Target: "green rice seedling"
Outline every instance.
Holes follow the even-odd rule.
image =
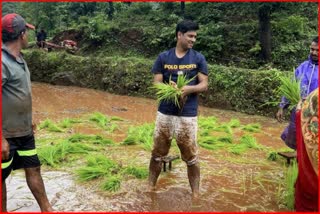
[[[212,116],[208,117],[203,117],[201,116],[200,115],[198,124],[200,129],[202,129],[209,130],[214,128],[215,127],[217,122],[217,118]]]
[[[258,144],[255,137],[254,137],[250,135],[243,135],[240,139],[240,144],[243,144],[247,146],[247,148],[252,148],[257,149],[261,148],[261,145],[258,145]]]
[[[128,131],[127,137],[125,139],[122,143],[122,145],[131,145],[142,144],[144,148],[145,149],[149,151],[151,150],[153,143],[153,138],[154,124],[142,124],[144,125],[134,127],[130,127]]]
[[[91,151],[96,151],[98,150],[87,145],[80,143],[73,143],[71,144],[70,145],[70,149],[69,147],[68,153],[73,154],[88,154],[90,150]]]
[[[110,119],[108,118],[103,114],[99,112],[94,112],[94,113],[90,115],[89,120],[94,122],[100,127],[104,128],[110,123]]]
[[[240,138],[240,143],[235,145],[231,147],[229,147],[228,151],[234,154],[236,154],[238,155],[243,153],[249,149],[251,148],[255,149],[259,149],[262,148],[261,145],[257,144],[256,140],[257,139],[250,135],[245,135]]]
[[[277,90],[277,91],[280,96],[284,96],[288,99],[290,103],[289,105],[289,109],[291,109],[298,104],[298,103],[301,99],[300,90],[300,80],[299,82],[296,78],[295,80],[295,70],[293,67],[293,73],[290,73],[286,75],[280,76],[279,77],[280,82],[280,86]]]
[[[46,119],[46,120],[40,123],[39,128],[41,129],[45,129],[51,132],[62,132],[64,131],[60,128],[49,119]]]
[[[278,88],[276,90],[276,94],[280,97],[284,96],[289,100],[289,104],[288,108],[290,112],[294,106],[295,107],[301,99],[300,88],[300,83],[301,81],[296,79],[295,76],[295,70],[293,67],[293,72],[287,73],[278,73],[277,76],[279,80],[280,84]],[[275,101],[277,102],[268,102],[260,106],[269,105],[279,106],[279,101]]]
[[[109,119],[112,121],[124,121],[124,119],[116,116],[113,116]]]
[[[278,158],[278,154],[276,153],[278,152],[272,151],[268,153],[267,158],[268,160],[272,161],[276,161]]]
[[[121,181],[119,177],[117,176],[113,176],[106,178],[102,184],[101,186],[102,190],[108,191],[111,192],[115,192],[120,189]]]
[[[132,175],[139,179],[142,179],[147,178],[148,174],[148,170],[146,168],[140,167],[128,166],[130,167],[127,167],[124,171],[125,175],[126,174]]]
[[[77,123],[81,123],[81,121],[76,119],[73,119],[67,118],[63,120],[59,123],[59,124],[58,126],[62,128],[69,128],[73,125],[71,124]]]
[[[251,123],[253,124],[248,124],[243,127],[242,126],[242,130],[244,130],[250,132],[260,132],[261,130],[261,125],[257,123]]]
[[[57,162],[58,162],[57,158],[58,152],[57,148],[54,146],[48,146],[40,148],[37,149],[37,153],[39,157],[41,163],[49,166],[56,167]]]
[[[240,123],[239,119],[231,119],[229,123],[228,122],[228,126],[230,126],[232,128],[236,128],[240,127]]]
[[[223,124],[218,126],[217,125],[214,129],[213,127],[213,131],[224,132],[230,134],[234,133],[233,132],[231,128],[228,124]]]
[[[87,166],[81,168],[76,171],[77,175],[78,174],[80,182],[81,181],[85,181],[95,179],[100,177],[109,176],[111,175],[113,171],[118,171],[119,166],[116,163],[102,155],[94,155],[96,156],[91,156],[87,157]]]
[[[160,102],[164,101],[165,102],[172,102],[177,106],[180,108],[183,107],[179,105],[179,100],[182,94],[182,92],[181,90],[183,86],[188,85],[196,76],[190,79],[187,79],[187,75],[178,75],[176,86],[177,87],[173,86],[170,82],[171,81],[171,77],[170,75],[169,83],[158,83],[154,84],[151,88],[155,90],[156,90],[157,101]]]
[[[85,135],[77,133],[78,134],[75,134],[68,139],[68,141],[73,143],[80,142],[84,142],[92,144],[110,145],[113,145],[114,143],[111,139],[107,139],[102,137],[103,136],[97,135]]]
[[[286,206],[291,210],[294,210],[294,201],[295,187],[294,187],[298,174],[298,169],[297,162],[293,160],[293,164],[288,167],[285,179],[286,188],[285,189],[286,192],[285,195]]]

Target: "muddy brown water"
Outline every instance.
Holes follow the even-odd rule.
[[[57,211],[192,211],[287,211],[288,209],[279,202],[281,189],[279,183],[283,178],[285,169],[281,163],[261,161],[266,158],[264,153],[258,152],[247,153],[236,157],[228,152],[211,151],[200,148],[201,170],[201,198],[197,201],[192,200],[188,182],[185,164],[180,160],[173,162],[173,170],[166,172],[162,172],[158,181],[157,190],[153,192],[148,191],[146,180],[133,179],[122,182],[120,190],[115,193],[108,193],[100,191],[94,182],[83,183],[79,184],[76,180],[75,175],[68,171],[54,171],[46,167],[42,167],[42,173],[49,200]],[[96,90],[75,87],[57,86],[41,83],[32,83],[33,99],[33,116],[36,123],[48,118],[57,121],[64,118],[76,118],[96,111],[111,116],[117,116],[137,124],[150,123],[155,121],[157,105],[155,100],[133,97],[116,95]],[[263,131],[254,135],[259,143],[274,149],[280,149],[285,147],[278,137],[285,125],[277,123],[275,119],[244,114],[225,110],[200,107],[200,115],[207,116],[215,116],[222,122],[229,121],[232,117],[240,120],[241,124],[254,123],[260,123]],[[22,171],[16,171],[7,179],[8,191],[8,211],[39,211],[38,206],[26,185],[24,176]],[[142,165],[148,165],[150,156],[149,152],[141,151],[141,147],[126,147],[121,153],[111,154],[115,157],[128,156],[133,157],[138,156],[143,157]],[[95,133],[90,128],[82,127],[80,132],[89,133]],[[120,140],[125,137],[121,132],[114,138]]]

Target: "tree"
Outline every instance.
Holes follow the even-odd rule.
[[[259,38],[261,46],[261,59],[268,62],[271,60],[271,18],[271,14],[272,6],[273,5],[261,3],[263,4],[258,8],[259,28]]]
[[[109,20],[112,20],[113,18],[114,9],[113,2],[109,2],[108,17]]]

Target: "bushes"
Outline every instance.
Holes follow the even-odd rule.
[[[25,52],[25,57],[31,72],[31,77],[33,81],[52,83],[52,78],[56,73],[69,72],[78,80],[76,85],[91,88],[103,90],[113,93],[127,95],[142,96],[151,98],[155,98],[154,93],[149,88],[153,82],[153,76],[150,71],[155,60],[133,57],[128,58],[118,57],[84,57],[69,55],[63,52],[47,53],[37,50],[29,50]],[[234,67],[228,67],[217,65],[209,65],[209,87],[208,91],[200,95],[200,102],[204,105],[210,107],[217,107],[234,110],[251,114],[273,115],[276,110],[274,106],[261,105],[268,102],[274,102],[279,100],[274,89],[278,88],[279,84],[277,77],[278,70],[257,70],[241,69]]]

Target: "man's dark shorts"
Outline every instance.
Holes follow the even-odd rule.
[[[12,169],[14,170],[24,168],[31,168],[40,166],[40,162],[36,152],[34,135],[32,133],[31,135],[20,137],[12,138],[8,138],[6,139],[8,142],[10,146],[10,152],[9,159],[7,160],[2,160],[2,181],[6,179],[10,174]]]

